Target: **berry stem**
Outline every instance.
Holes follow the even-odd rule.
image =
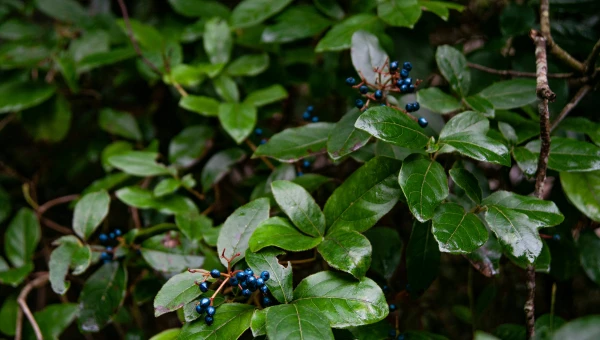
[[[230,278],[228,276],[221,284],[219,287],[211,297],[210,300],[212,305],[213,300],[219,292],[223,289],[224,285],[228,282]]]

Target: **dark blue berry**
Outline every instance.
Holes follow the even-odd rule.
[[[305,111],[302,116],[303,120],[308,121],[311,117],[311,116],[310,112],[306,111]]]
[[[405,84],[402,84],[400,87],[401,94],[402,93],[407,93],[409,88],[410,87]]]
[[[262,140],[261,138],[260,144],[263,145],[261,144],[266,144],[268,140],[264,138]]]
[[[297,173],[297,177],[303,176],[303,172],[302,171],[298,171]]]
[[[240,271],[236,273],[235,278],[237,279],[241,282],[245,281],[246,279],[246,275],[244,271]]]
[[[418,102],[414,102],[413,105],[415,111],[418,111],[420,108],[420,104]]]
[[[262,305],[265,306],[265,307],[270,305],[271,303],[271,299],[269,297],[265,296],[262,299]]]
[[[248,287],[247,282],[245,281],[241,281],[240,285],[242,288],[243,289],[247,289]]]
[[[99,239],[101,243],[104,243],[108,241],[108,236],[105,234],[103,233],[99,235]]]
[[[306,168],[310,167],[311,164],[309,160],[304,160],[303,163],[303,167]],[[261,276],[262,278],[262,274],[261,272]]]
[[[388,332],[389,337],[394,338],[395,338],[396,334],[396,330],[394,329],[390,329],[389,334]]]
[[[405,336],[404,334],[400,334],[399,336],[398,334],[397,340],[405,340]]]
[[[392,61],[390,64],[389,68],[391,72],[395,71],[399,68],[399,64],[398,61]]]
[[[260,287],[260,291],[264,294],[267,294],[268,292],[268,287],[265,285],[264,285]]]
[[[105,252],[104,252],[102,253],[101,254],[101,260],[105,261],[109,261],[112,260],[112,256],[109,254]]]
[[[408,112],[412,112],[414,111],[413,104],[411,103],[409,103],[405,105],[405,110]]]
[[[116,236],[121,236],[122,234],[121,230],[119,229],[115,229],[114,232]]]
[[[375,90],[374,97],[377,99],[381,99],[383,96],[383,94],[381,90],[377,90],[376,92]]]
[[[215,307],[211,306],[208,306],[206,309],[206,311],[207,315],[212,316],[214,316],[216,311]]]
[[[109,246],[110,247],[106,247],[105,249],[107,253],[108,251],[109,253],[113,252],[113,248]]]
[[[396,81],[396,86],[400,88],[403,84],[404,86],[404,83],[402,79],[400,79]]]
[[[306,111],[312,113],[314,110],[314,106],[310,105],[312,106],[308,106],[306,109]]]
[[[211,277],[215,278],[219,278],[221,274],[219,270],[215,269],[212,269],[210,273]]]
[[[389,293],[389,291],[390,291],[388,286],[386,285],[385,284],[382,288],[382,289],[385,294]]]
[[[116,236],[115,236],[114,232],[110,232],[112,233],[109,233],[109,238],[111,239],[115,239]]]
[[[315,117],[312,117],[312,122],[315,123],[319,121],[319,118],[317,116],[313,116]]]
[[[202,306],[204,308],[209,307],[211,302],[209,298],[202,298],[200,301],[200,306]]]
[[[259,136],[263,134],[263,130],[260,128],[256,128],[255,131],[254,131],[257,136]]]
[[[209,326],[211,326],[213,324],[214,320],[215,319],[211,316],[207,315],[205,318],[205,323]]]
[[[203,307],[198,304],[197,304],[195,308],[195,309],[198,314],[202,314],[204,311]]]
[[[346,80],[346,84],[350,86],[352,86],[356,84],[356,82],[355,78],[351,77],[348,77]]]
[[[362,94],[364,94],[368,93],[369,88],[365,85],[363,85],[359,87],[359,92]]]
[[[249,276],[246,281],[248,286],[248,288],[252,290],[252,289],[257,287],[257,282],[255,277],[251,276]]]
[[[384,103],[383,103],[381,104],[379,105],[381,106],[388,106]]]
[[[404,62],[403,65],[403,69],[408,70],[406,71],[411,71],[413,66],[412,65],[410,62]]]
[[[414,93],[415,91],[415,87],[412,83],[411,85],[409,85],[408,89],[408,93]]]
[[[403,80],[404,84],[406,84],[408,86],[412,84],[412,78],[409,77]]]
[[[389,310],[392,312],[394,312],[397,308],[395,304],[389,304]]]
[[[242,295],[247,297],[251,296],[252,292],[248,289],[244,289],[242,292]]]
[[[428,123],[428,122],[424,117],[420,117],[418,120],[418,124],[423,128],[427,127]],[[407,289],[408,291],[408,288]]]
[[[208,283],[205,281],[200,283],[199,287],[201,291],[202,292],[204,293],[208,291],[209,287]]]
[[[552,238],[552,239],[556,241],[560,241],[561,237],[559,234],[554,234]]]
[[[246,276],[252,276],[254,275],[254,271],[253,273],[252,269],[248,268],[246,270],[245,268],[245,272],[244,270]]]
[[[400,72],[401,79],[402,77],[403,79],[409,77],[409,71],[405,69],[402,69]]]
[[[256,283],[257,287],[261,287],[265,285],[264,280],[262,278],[258,278],[257,280],[256,278]]]
[[[229,282],[231,286],[237,286],[239,283],[238,279],[234,277],[230,278]]]
[[[364,106],[364,104],[363,100],[359,99],[358,98],[355,102],[355,106],[360,109]]]

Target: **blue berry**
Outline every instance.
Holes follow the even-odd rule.
[[[109,238],[111,239],[115,239],[116,236],[115,236],[114,232],[110,232],[112,233],[109,233]]]
[[[209,287],[207,282],[205,281],[201,283],[200,283],[199,287],[201,291],[202,292],[204,293],[208,291]]]
[[[214,315],[216,311],[215,307],[211,306],[208,306],[206,309],[206,311],[207,315],[211,316],[215,316]]]
[[[255,131],[254,131],[257,136],[259,136],[263,134],[263,130],[260,128],[256,128]]]
[[[219,278],[221,274],[219,270],[215,269],[212,269],[210,273],[211,277],[215,278]]]
[[[411,71],[413,66],[412,65],[410,62],[404,62],[403,65],[403,69],[408,70],[406,71]]]
[[[411,103],[409,103],[405,105],[405,110],[408,112],[412,112],[414,111],[413,104]]]
[[[412,83],[412,78],[409,77],[403,80],[404,84],[409,85],[413,84]]]
[[[398,334],[397,340],[405,340],[405,336],[404,334],[400,334],[399,336]]]
[[[389,310],[392,312],[394,312],[397,308],[395,304],[389,304]]]
[[[247,297],[251,296],[252,292],[248,289],[244,289],[242,292],[242,295]]]
[[[195,309],[198,314],[202,314],[204,311],[203,307],[198,304],[197,304],[195,308]]]
[[[106,247],[105,249],[107,253],[108,251],[109,253],[113,252],[113,248],[109,246],[110,247]]]
[[[260,143],[261,145],[266,144],[268,140],[264,138],[262,139],[261,139]]]
[[[304,160],[303,163],[303,167],[306,168],[310,167],[311,164],[309,160]],[[262,278],[262,274],[261,272],[261,276]]]
[[[209,307],[211,302],[209,298],[202,298],[199,305],[203,307],[204,308],[205,308]]]
[[[399,68],[399,64],[398,61],[392,61],[389,66],[389,68],[391,72],[395,71]]]
[[[101,243],[104,243],[108,241],[108,236],[105,234],[103,233],[99,235],[99,239]]]
[[[238,279],[234,277],[230,278],[229,282],[231,286],[237,286],[239,283]]]
[[[385,284],[382,288],[382,289],[385,294],[389,293],[389,291],[390,291],[388,286],[386,285]]]
[[[428,122],[424,117],[420,117],[418,120],[418,124],[423,128],[427,127],[428,123]],[[407,289],[408,291],[408,288]]]
[[[244,270],[246,276],[252,276],[254,275],[254,271],[253,273],[252,269],[248,268],[246,270],[245,268],[245,272]]]
[[[112,260],[112,256],[109,254],[105,252],[104,251],[101,255],[101,260],[105,261],[109,261]]]
[[[306,109],[306,111],[312,113],[314,110],[314,106],[310,105],[312,106],[308,106]]]
[[[402,79],[400,79],[396,81],[396,86],[400,88],[404,83]]]
[[[368,93],[369,88],[365,85],[363,85],[359,87],[359,92],[362,94],[364,94]]]
[[[257,280],[256,278],[256,283],[257,287],[261,287],[265,285],[264,280],[262,278],[258,278]]]
[[[376,99],[381,99],[383,96],[383,94],[381,90],[376,90],[378,91],[375,91],[374,95]]]
[[[121,230],[119,229],[115,229],[114,232],[116,236],[121,236],[122,234]]]
[[[381,104],[379,105],[381,106],[388,106],[384,103],[383,103]]]
[[[317,116],[313,116],[315,117],[312,117],[312,122],[315,123],[319,121],[319,118]]]
[[[265,285],[264,285],[259,288],[260,290],[263,294],[267,294],[268,292],[268,287]]]
[[[302,116],[303,120],[307,121],[308,120],[312,117],[311,116],[310,112],[306,111],[305,111]]]
[[[240,271],[236,273],[235,278],[237,279],[241,282],[245,281],[246,279],[246,275],[244,271]]]
[[[297,177],[303,176],[303,172],[302,171],[298,171],[297,173]]]
[[[262,299],[262,303],[265,307],[270,305],[271,303],[271,299],[269,297],[265,296]]]
[[[407,93],[409,88],[410,87],[405,84],[402,84],[400,87],[401,94],[402,93]]]
[[[257,284],[257,281],[255,277],[252,276],[248,276],[246,281],[249,289],[251,289],[256,288]]]
[[[552,239],[556,241],[560,241],[561,237],[559,234],[554,234],[552,238]]]
[[[417,102],[415,102],[413,103],[414,111],[418,111],[420,108],[420,104]]]
[[[414,93],[415,91],[415,86],[412,84],[410,84],[408,88],[408,93]]]
[[[359,99],[358,98],[355,102],[355,106],[360,109],[364,106],[364,104],[363,100]]]
[[[245,281],[241,281],[240,285],[242,288],[243,289],[247,289],[248,287],[247,282]]]
[[[402,69],[400,73],[401,78],[405,79],[405,78],[409,77],[409,71],[405,69]]]
[[[351,77],[348,77],[346,80],[346,84],[350,86],[352,86],[356,84],[356,82],[355,78]]]
[[[394,338],[395,338],[396,334],[396,330],[394,329],[390,329],[389,334],[388,332],[389,337]]]
[[[212,316],[208,315],[205,318],[205,323],[209,326],[213,325],[214,319]]]

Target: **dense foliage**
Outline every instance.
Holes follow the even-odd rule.
[[[548,1],[310,0],[174,0],[164,1],[84,0],[0,0],[0,241],[0,335],[17,338],[229,339],[246,338],[295,339],[526,339],[600,339],[600,124],[597,115],[600,98],[595,91],[600,81],[600,4],[594,0],[551,0],[547,17]]]

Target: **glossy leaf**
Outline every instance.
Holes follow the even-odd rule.
[[[389,58],[386,52],[382,48],[377,37],[371,33],[361,30],[359,30],[352,35],[352,40],[351,57],[353,65],[358,74],[362,76],[368,83],[375,84],[380,78],[383,83],[390,77],[383,77],[374,71],[374,68],[379,68],[385,65],[386,62]]]
[[[216,17],[207,21],[205,25],[204,35],[203,38],[204,48],[212,64],[226,63],[229,61],[233,45],[233,41],[230,32],[230,28],[225,20]]]
[[[564,217],[560,212],[554,202],[543,200],[530,196],[524,196],[505,191],[497,191],[484,199],[482,203],[484,205],[497,205],[512,209],[521,213],[526,214],[531,221],[538,224],[543,227],[555,226],[563,222]]]
[[[539,156],[524,147],[516,147],[512,149],[512,154],[519,167],[523,172],[525,174],[530,177],[535,175],[537,170],[538,160]]]
[[[353,230],[343,229],[338,228],[328,233],[319,245],[317,249],[324,259],[331,266],[335,268],[349,273],[358,279],[364,277],[371,263],[371,258],[372,248],[368,239],[361,234]]]
[[[292,222],[297,227],[303,232],[311,236],[316,237],[323,236],[326,224],[325,217],[320,208],[310,194],[301,186],[289,181],[278,180],[271,184],[272,191],[279,206],[288,216]]]
[[[65,236],[59,239],[60,245],[51,252],[48,265],[49,269],[49,280],[53,291],[57,294],[64,295],[70,287],[70,282],[64,280],[68,272],[72,259],[73,255],[77,249],[81,247],[81,245],[76,237],[69,235],[70,236]]]
[[[38,105],[47,100],[55,93],[56,89],[54,86],[39,82],[6,82],[0,86],[0,114],[9,112],[20,111]]]
[[[244,258],[248,245],[248,241],[258,225],[269,217],[269,200],[265,198],[261,198],[250,202],[237,209],[227,218],[219,235],[217,244],[218,254],[224,253],[226,257],[230,258],[235,254],[241,254],[230,262],[232,266],[240,260]],[[227,261],[221,257],[222,264],[227,266]]]
[[[488,240],[488,233],[486,227],[475,214],[466,212],[462,206],[454,203],[446,203],[439,206],[436,211],[432,221],[432,232],[439,246],[440,252],[457,253],[470,253],[483,245]]]
[[[507,110],[524,106],[533,103],[537,100],[536,90],[536,83],[534,79],[528,79],[520,78],[518,79],[508,80],[495,83],[485,89],[478,94],[487,100],[492,104],[495,109]]]
[[[451,118],[441,131],[440,134],[440,139],[456,134],[464,133],[468,133],[480,135],[486,135],[489,130],[489,120],[487,119],[480,113],[472,111],[465,111]]]
[[[135,186],[128,187],[125,187],[115,192],[117,198],[124,203],[130,206],[142,209],[155,209],[165,214],[179,214],[193,212],[198,212],[197,208],[193,201],[186,197],[174,194],[161,197],[155,197],[152,191]]]
[[[432,218],[437,207],[448,195],[448,184],[446,175],[442,166],[437,162],[420,155],[412,155],[403,162],[398,181],[406,199],[410,210],[418,221],[424,222]]]
[[[517,144],[518,138],[518,137],[515,130],[510,124],[503,122],[498,122],[498,127],[502,135],[505,139],[510,144],[512,145]]]
[[[188,268],[201,268],[205,259],[203,256],[192,255],[187,252],[180,246],[171,248],[163,245],[164,235],[158,235],[146,240],[141,244],[140,251],[143,258],[146,262],[149,265],[155,270],[167,273],[171,272],[180,272]]]
[[[548,160],[548,167],[554,170],[566,172],[572,172],[600,170],[600,147],[593,144],[569,138],[552,137],[550,152]],[[541,143],[538,139],[528,143],[525,147],[538,158]]]
[[[78,322],[80,329],[85,332],[97,332],[107,324],[122,304],[126,294],[127,282],[127,269],[118,262],[112,262],[103,265],[93,274],[89,277],[84,286],[79,297],[79,306],[80,308]]]
[[[403,244],[397,231],[391,228],[377,227],[364,232],[364,234],[368,239],[372,247],[371,269],[379,274],[383,277],[389,280],[393,276],[396,269],[400,263],[401,259]]]
[[[112,166],[129,174],[142,177],[164,175],[170,173],[168,168],[162,164],[156,162],[156,158],[158,157],[158,153],[146,151],[130,151],[110,157],[108,161]]]
[[[239,101],[240,97],[239,91],[236,82],[230,77],[223,74],[213,80],[213,84],[216,92],[224,101],[229,102],[237,103]],[[219,107],[219,112],[221,109],[221,104]]]
[[[460,109],[462,106],[459,100],[458,100],[452,96],[445,93],[437,87],[432,87],[425,89],[419,90],[417,93],[417,100],[421,106],[433,112],[442,114],[446,114]]]
[[[177,179],[171,178],[167,178],[165,179],[160,181],[155,187],[153,191],[153,192],[156,197],[160,197],[168,195],[173,193],[180,187],[181,183]]]
[[[273,158],[283,162],[291,163],[303,158],[320,153],[325,149],[330,131],[334,128],[334,124],[328,123],[314,123],[299,127],[286,129],[272,136],[267,143],[259,146],[251,157],[256,158],[260,156],[264,156]]]
[[[338,51],[350,48],[352,36],[356,31],[361,30],[373,33],[383,30],[383,25],[376,15],[361,13],[347,18],[343,21],[333,26],[321,40],[320,40],[315,49],[316,52],[334,51]]]
[[[411,235],[407,246],[406,257],[407,255],[406,263],[409,286],[407,290],[412,294],[421,295],[431,284],[437,277],[439,268],[441,255],[437,244],[431,231],[431,223],[422,223],[415,221],[413,225]]]
[[[581,234],[578,240],[578,245],[581,265],[588,277],[597,284],[600,284],[600,238],[595,232],[587,231]]]
[[[449,174],[456,185],[465,191],[466,195],[477,204],[481,203],[482,197],[482,191],[480,187],[476,177],[472,173],[467,170],[463,168],[454,168],[449,170]]]
[[[322,241],[322,237],[314,237],[308,236],[302,233],[297,229],[286,219],[278,217],[272,217],[262,222],[253,233],[249,241],[249,248],[252,252],[256,252],[268,246],[274,246],[285,250],[298,252],[308,250],[314,248]]]
[[[110,203],[110,197],[104,189],[93,193],[86,194],[76,203],[73,215],[73,229],[78,236],[85,240],[89,238],[100,224],[105,219],[108,214]]]
[[[332,328],[344,328],[374,323],[385,318],[388,314],[389,310],[384,294],[376,283],[366,276],[358,281],[346,274],[324,271],[312,275],[302,280],[295,290],[293,303],[320,311],[329,321]]]
[[[122,137],[138,141],[142,141],[142,134],[134,117],[128,113],[108,108],[106,108],[101,110],[98,118],[98,125],[104,130],[112,134]]]
[[[226,69],[227,73],[232,76],[255,76],[263,72],[268,68],[269,64],[269,58],[268,54],[257,54],[253,55],[244,55],[230,63]]]
[[[355,123],[355,127],[368,133],[379,139],[392,144],[411,149],[418,149],[423,147],[429,142],[429,136],[423,133],[423,129],[413,120],[406,115],[399,111],[390,107],[384,106],[371,107],[361,115]]]
[[[255,107],[244,103],[222,103],[219,107],[219,119],[226,132],[239,144],[243,142],[252,132],[257,120],[257,111]]]
[[[189,95],[181,98],[179,102],[179,106],[187,110],[198,113],[202,115],[209,116],[218,116],[219,105],[220,103],[216,100],[210,97]]]
[[[466,97],[468,95],[471,83],[471,77],[470,70],[467,65],[467,61],[464,55],[455,48],[448,45],[438,46],[435,57],[439,69],[443,76],[451,85],[452,89],[462,97]]]
[[[275,84],[265,88],[257,90],[248,94],[248,96],[244,99],[244,103],[258,107],[270,104],[284,99],[288,97],[288,93],[284,87],[278,84]]]
[[[285,43],[315,36],[331,25],[331,21],[320,15],[312,6],[295,6],[291,7],[275,18],[277,24],[266,27],[262,33],[261,40],[266,43]]]
[[[255,307],[247,304],[233,303],[228,303],[219,307],[217,316],[213,324],[209,327],[204,321],[198,321],[185,324],[182,329],[178,337],[179,340],[196,339],[210,339],[214,340],[221,339],[238,339],[250,326],[251,320]]]
[[[218,152],[209,159],[202,170],[200,181],[204,192],[206,192],[215,184],[219,181],[230,171],[232,166],[245,158],[246,154],[242,149],[236,148],[231,148]]]
[[[462,99],[473,111],[479,112],[483,114],[487,117],[493,118],[495,113],[493,104],[489,101],[479,95],[474,95]]]
[[[560,327],[554,334],[552,338],[553,340],[568,339],[566,338],[575,339],[581,339],[590,340],[598,338],[600,335],[600,315],[588,315],[574,320],[567,323]]]
[[[10,286],[16,287],[22,283],[34,269],[34,264],[30,262],[20,267],[12,268],[4,271],[0,271],[0,283],[7,285],[12,285]]]
[[[571,203],[580,211],[591,219],[598,222],[600,221],[600,171],[576,173],[578,172],[561,172],[560,177],[562,188]],[[582,188],[586,188],[586,190],[582,190]]]
[[[392,26],[413,28],[421,15],[421,8],[417,2],[417,0],[387,0],[378,2],[377,11],[378,15],[383,21]]]
[[[444,148],[440,151],[446,152],[451,151],[456,151],[464,155],[477,160],[509,166],[510,166],[511,162],[510,152],[506,146],[497,140],[482,134],[476,134],[468,132],[458,133],[446,137],[440,138],[440,144],[446,146],[450,146],[451,149]]]
[[[398,185],[397,176],[401,165],[400,161],[382,157],[375,157],[353,173],[342,185],[335,190],[326,203],[324,209],[328,231],[332,231],[341,228],[350,228],[355,231],[362,232],[372,227],[377,221],[391,210],[398,201],[401,195],[401,191]]]
[[[280,265],[277,256],[283,254],[283,252],[274,248],[267,248],[255,253],[247,252],[246,262],[255,273],[260,273],[263,271],[269,271],[271,276],[269,280],[265,282],[274,298],[281,303],[290,303],[293,299],[293,277],[292,266],[290,262],[285,266]]]
[[[336,0],[314,0],[313,2],[318,9],[325,14],[335,19],[341,20],[344,16],[344,11],[340,5],[338,4]]]
[[[330,325],[320,312],[314,310],[307,306],[295,304],[285,305],[274,306],[268,309],[266,321],[266,333],[269,338],[274,339],[316,339],[333,340],[334,338]]]
[[[251,329],[253,337],[257,337],[262,335],[266,335],[266,319],[269,308],[259,309],[255,310],[251,320]]]
[[[186,272],[173,276],[164,284],[156,295],[154,302],[155,317],[182,308],[187,303],[197,298],[201,293],[195,281],[202,281],[203,277],[201,273],[191,273],[186,271]]]
[[[292,2],[292,0],[242,0],[234,9],[230,21],[233,28],[245,28],[259,24],[282,10]]]
[[[535,260],[533,264],[536,272],[541,273],[549,273],[551,269],[551,255],[549,247],[547,243],[542,239],[542,249],[539,255]],[[525,256],[519,258],[514,256],[509,252],[505,255],[515,264],[523,269],[526,269],[530,263]]]
[[[196,307],[202,298],[211,298],[215,292],[215,291],[209,289],[206,293],[203,293],[193,300],[185,304],[185,305],[182,309],[184,316],[185,321],[189,323],[202,317],[203,315],[197,314]],[[222,294],[217,294],[213,300],[213,306],[216,308],[223,304],[226,300],[225,296],[221,295]]]
[[[327,146],[328,154],[333,160],[337,160],[357,150],[366,145],[370,138],[370,134],[364,131],[355,128],[355,122],[362,113],[359,109],[352,109],[344,115],[331,131],[329,135]]]
[[[4,235],[4,251],[6,256],[14,267],[21,267],[30,262],[41,238],[41,229],[35,212],[27,208],[21,208],[12,219]]]
[[[187,127],[174,137],[169,144],[169,161],[173,164],[183,167],[187,167],[192,165],[204,155],[210,146],[209,141],[213,138],[214,132],[210,127],[201,125],[196,125]]]

